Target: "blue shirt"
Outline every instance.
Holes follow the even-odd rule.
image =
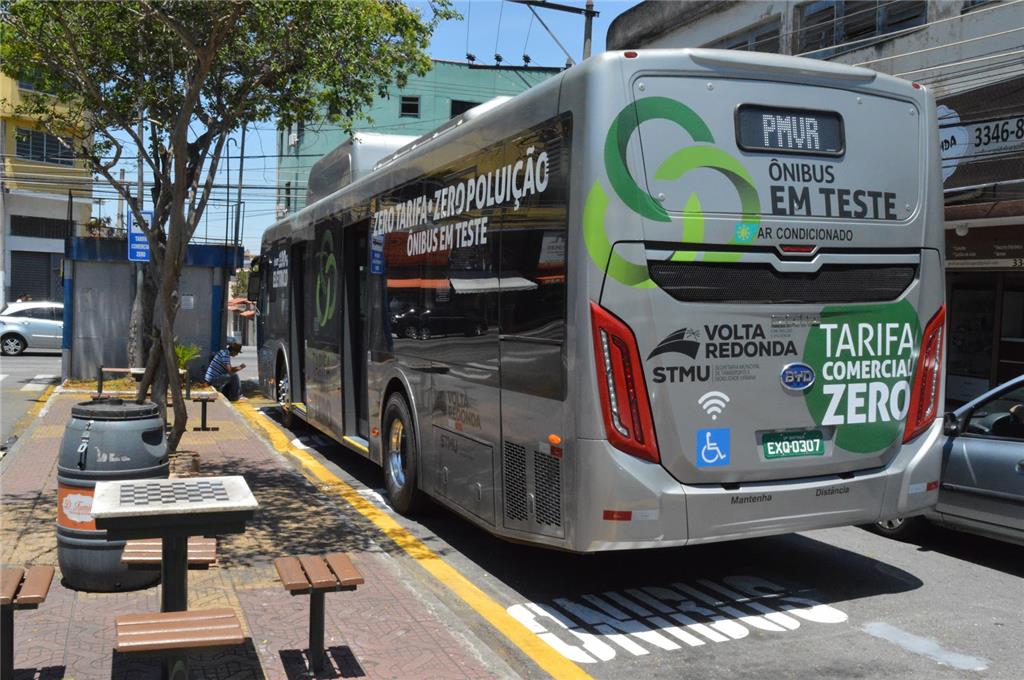
[[[226,349],[220,349],[214,356],[210,363],[205,375],[205,382],[209,383],[218,378],[226,375],[230,375],[230,370],[231,364],[229,351]]]

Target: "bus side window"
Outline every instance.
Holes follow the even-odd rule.
[[[550,399],[564,400],[566,391],[565,368],[566,287],[565,272],[565,230],[558,228],[538,228],[526,230],[508,230],[502,232],[500,327],[502,335],[501,368],[503,389]]]
[[[550,229],[508,230],[502,232],[501,263],[502,294],[501,311],[501,333],[511,335],[524,335],[556,342],[565,341],[565,267],[566,245],[564,229]]]

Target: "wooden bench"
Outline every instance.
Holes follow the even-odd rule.
[[[145,568],[159,566],[162,562],[162,556],[163,542],[161,538],[151,539],[128,540],[124,547],[121,560],[127,566]],[[197,536],[188,538],[188,568],[207,568],[216,563],[217,559],[216,553],[217,543],[216,539]]]
[[[201,404],[201,426],[192,428],[195,431],[218,431],[220,427],[207,427],[207,405],[217,400],[217,395],[205,395],[199,395],[191,398],[192,402]]]
[[[27,570],[20,568],[4,568],[0,574],[0,658],[0,680],[12,680],[14,671],[14,609],[35,609],[44,601],[49,591],[54,573],[54,566],[32,566]]]
[[[94,399],[104,398],[103,391],[105,374],[131,375],[135,378],[136,382],[140,382],[144,373],[144,369],[121,368],[117,367],[116,368],[100,366],[97,367],[97,392],[90,396]]]
[[[187,650],[195,648],[225,647],[243,644],[245,637],[241,623],[233,610],[225,608],[216,609],[120,615],[115,620],[115,651],[122,653],[161,653],[163,657],[162,677],[168,680],[189,680]]]
[[[116,651],[125,653],[170,651],[204,647],[229,646],[243,643],[245,638],[239,619],[232,609],[220,608],[216,609],[156,613],[128,614],[115,617]]]
[[[345,553],[334,553],[323,556],[289,556],[276,559],[274,565],[285,589],[294,595],[310,594],[309,637],[309,653],[311,670],[315,673],[322,671],[324,663],[324,597],[327,592],[356,590],[357,586],[364,583],[364,579]]]

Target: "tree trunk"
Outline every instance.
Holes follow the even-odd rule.
[[[179,442],[185,431],[188,418],[183,396],[181,376],[178,372],[174,346],[173,325],[177,310],[176,290],[179,276],[176,273],[172,275],[174,283],[173,287],[167,286],[166,278],[162,297],[163,299],[161,325],[161,344],[163,352],[163,362],[164,372],[173,402],[174,417],[172,430],[168,437],[167,445],[169,453],[176,451]],[[174,269],[173,263],[169,269]]]
[[[157,379],[161,375],[160,370],[162,363],[162,353],[159,349],[159,330],[155,329],[154,338],[147,356],[148,358],[145,371],[141,380],[137,388],[136,399],[136,403],[141,404],[145,402],[147,394],[151,385],[156,385]],[[154,387],[153,394],[155,403],[158,393],[163,394]]]

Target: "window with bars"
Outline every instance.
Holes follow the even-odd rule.
[[[64,219],[59,219],[19,215],[11,215],[11,235],[31,237],[64,239],[70,237],[73,233],[73,224]]]
[[[781,46],[780,39],[781,19],[777,16],[769,21],[747,29],[706,46],[719,49],[741,50],[772,53],[779,53]]]
[[[799,5],[796,12],[797,26],[796,53],[817,58],[827,58],[843,52],[866,46],[870,39],[924,24],[927,19],[927,2],[923,0],[892,0],[885,2],[877,0],[817,0]]]
[[[40,131],[18,128],[16,132],[16,155],[21,158],[35,161],[73,166],[72,137],[59,137]]]
[[[964,14],[982,6],[994,4],[1000,0],[965,0],[962,5],[961,14]]]
[[[400,117],[420,117],[420,96],[400,96]]]

